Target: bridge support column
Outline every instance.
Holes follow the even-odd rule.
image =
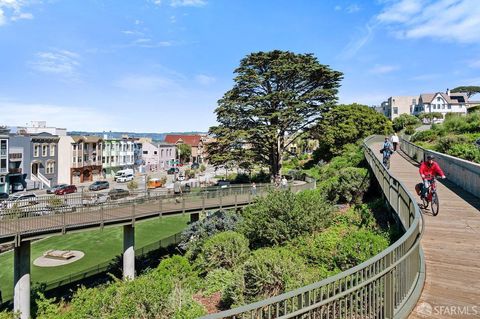
[[[191,214],[190,215],[190,221],[191,223],[199,221],[200,217],[200,213],[193,213]]]
[[[31,293],[30,270],[30,240],[25,242],[21,242],[19,247],[14,247],[14,311],[20,313],[20,319],[26,319],[30,318],[30,297]]]
[[[123,256],[123,280],[130,280],[135,278],[135,252],[134,248],[135,236],[134,225],[125,225],[123,228],[123,249],[124,247]]]

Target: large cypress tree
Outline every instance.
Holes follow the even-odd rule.
[[[343,74],[319,63],[314,54],[297,54],[287,51],[276,51],[251,53],[241,60],[240,65],[235,71],[234,86],[218,102],[218,106],[215,111],[219,125],[210,128],[210,133],[216,140],[207,146],[210,162],[216,165],[234,162],[238,165],[249,163],[269,166],[271,175],[277,175],[281,168],[283,151],[296,139],[287,137],[300,135],[300,133],[309,131],[324,111],[329,109],[336,101],[336,96]]]

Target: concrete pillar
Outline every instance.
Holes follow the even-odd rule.
[[[30,297],[31,293],[30,288],[31,283],[30,280],[30,240],[25,242],[21,242],[20,246],[14,248],[14,311],[20,313],[20,319],[26,319],[30,318]]]
[[[135,233],[133,225],[125,225],[123,231],[123,246],[124,250],[123,255],[123,276],[124,280],[135,279],[135,249],[134,251]]]
[[[200,214],[198,213],[194,213],[190,214],[190,221],[191,223],[199,221],[200,217]]]

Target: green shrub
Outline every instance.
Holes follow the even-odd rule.
[[[223,268],[230,270],[243,262],[250,255],[249,243],[243,234],[241,234],[231,231],[218,233],[205,241],[200,249],[196,262],[201,271],[205,273],[219,268]]]
[[[454,145],[468,142],[468,138],[464,136],[460,135],[447,135],[449,136],[440,137],[437,142],[436,146],[436,150],[442,153],[447,153]]]
[[[128,190],[133,191],[137,189],[139,188],[137,187],[139,187],[137,182],[133,180],[132,180],[128,182],[127,185]]]
[[[332,206],[328,204],[321,193],[316,190],[312,190],[302,192],[296,195],[289,191],[273,191],[267,194],[267,196],[257,198],[253,204],[245,208],[242,215],[244,219],[241,224],[240,230],[249,240],[253,247],[261,247],[281,244],[302,234],[324,229],[329,224],[329,217],[332,211]]]
[[[265,248],[255,251],[249,259],[245,262],[243,275],[245,288],[244,295],[246,302],[251,302],[277,295],[313,282],[320,278],[319,274],[305,265],[305,261],[293,252],[285,248]]]
[[[393,128],[395,132],[398,132],[404,129],[409,127],[413,129],[413,131],[416,126],[422,125],[420,119],[415,116],[408,114],[401,114],[401,115],[394,119],[393,122]],[[406,133],[406,134],[411,135],[411,134]]]
[[[413,126],[408,126],[404,129],[406,130],[404,131],[406,135],[411,135],[415,134],[415,127]]]
[[[222,268],[218,269],[211,270],[206,276],[202,288],[204,295],[209,296],[219,291],[223,296],[226,289],[231,286],[236,284],[236,275],[234,271],[229,270]]]
[[[327,179],[321,182],[317,185],[318,189],[325,194],[330,201],[336,203],[359,203],[370,186],[370,177],[367,169],[352,167],[347,167],[336,172],[334,176]]]
[[[473,144],[455,144],[448,150],[445,152],[449,155],[461,158],[466,160],[475,162],[480,163],[480,149]]]
[[[184,250],[188,250],[190,259],[196,258],[199,248],[203,240],[220,232],[232,230],[236,229],[241,217],[239,214],[222,211],[217,211],[203,219],[191,224],[182,232],[179,247]]]
[[[416,132],[411,138],[411,141],[414,142],[421,141],[425,141],[430,142],[435,141],[438,136],[438,132],[437,130],[429,129],[431,130],[420,131]]]
[[[337,253],[335,258],[338,269],[345,270],[357,265],[365,261],[379,253],[388,247],[389,244],[386,238],[370,230],[360,229],[356,231],[348,233],[340,242],[337,248]]]

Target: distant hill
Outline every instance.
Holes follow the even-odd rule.
[[[73,136],[74,135],[80,135],[89,136],[93,135],[98,136],[104,136],[105,134],[110,138],[120,138],[125,135],[128,135],[129,137],[142,138],[142,137],[149,138],[156,141],[164,141],[166,134],[179,134],[183,135],[194,134],[206,134],[206,132],[178,132],[156,133],[147,133],[125,132],[95,132],[75,131],[71,131],[66,134]]]

